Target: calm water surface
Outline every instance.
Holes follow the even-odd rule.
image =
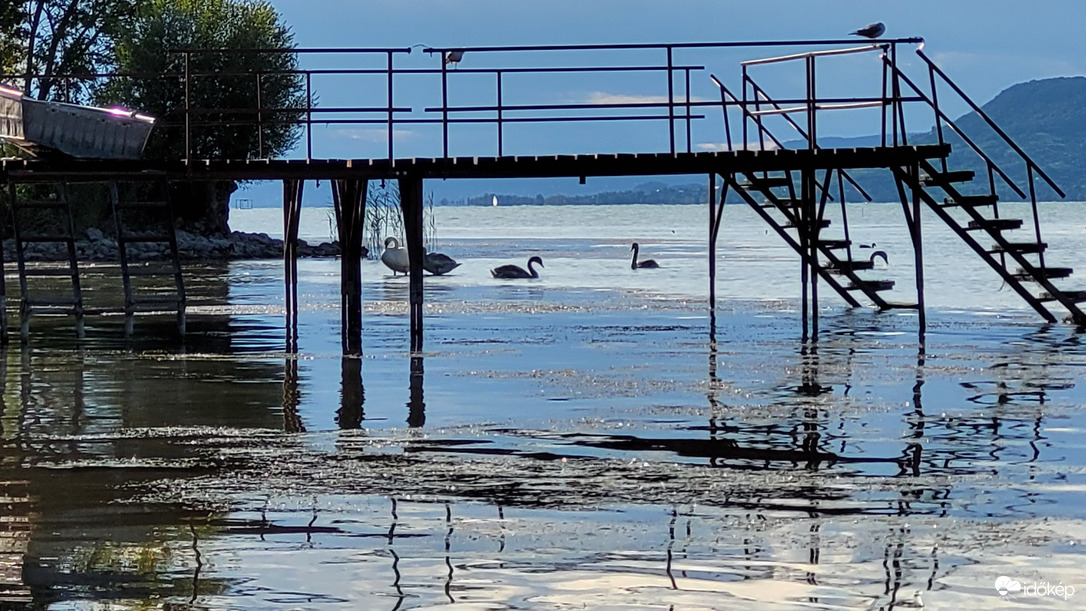
[[[1045,324],[941,226],[924,226],[929,327],[926,346],[918,345],[915,312],[851,309],[824,290],[818,342],[800,342],[798,259],[744,207],[727,208],[720,238],[716,343],[708,341],[706,208],[697,206],[504,207],[435,209],[436,246],[464,264],[450,275],[426,278],[426,351],[414,360],[408,351],[407,282],[375,261],[364,261],[364,358],[340,356],[337,260],[302,260],[299,354],[284,353],[282,262],[256,261],[187,268],[192,307],[187,337],[176,340],[170,317],[138,319],[136,341],[124,342],[120,319],[89,319],[87,341],[74,342],[70,320],[33,319],[30,346],[14,344],[0,354],[3,515],[0,595],[14,607],[61,609],[728,609],[1081,608],[1086,602],[1086,575],[1079,549],[1086,540],[1086,454],[1082,440],[1086,346],[1075,327]],[[869,277],[897,280],[893,300],[914,300],[912,254],[898,205],[866,205],[849,210],[854,240],[886,251],[890,263]],[[1043,207],[1050,265],[1076,266],[1086,246],[1086,205],[1063,204]],[[278,209],[232,210],[233,228],[281,235]],[[495,281],[486,270],[535,255],[545,260],[538,281]],[[116,298],[116,269],[104,266],[86,269],[88,301]],[[301,237],[316,242],[329,239],[327,209],[306,209]],[[661,270],[629,270],[632,240]],[[1002,575],[1023,587],[1002,597],[993,584]]]

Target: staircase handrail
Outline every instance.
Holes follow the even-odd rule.
[[[893,72],[894,76],[904,82],[926,103],[934,110],[938,119],[944,120],[963,140],[968,146],[984,160],[989,170],[994,170],[1003,180],[1009,186],[1022,198],[1026,199],[1026,194],[1007,174],[1001,167],[997,164],[970,138],[959,128],[957,124],[900,69],[884,56],[883,61]]]
[[[1045,180],[1047,184],[1051,187],[1062,197],[1066,197],[1066,193],[1041,169],[1025,151],[1021,148],[963,91],[928,57],[924,54],[922,48],[918,48],[916,52],[926,63],[932,71],[936,74],[957,93],[960,98],[965,102],[1025,161],[1028,170],[1034,171]]]

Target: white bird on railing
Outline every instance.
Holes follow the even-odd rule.
[[[448,65],[452,64],[454,67],[463,59],[464,49],[458,49],[456,50],[451,50],[446,52],[444,56],[444,64]]]
[[[880,36],[885,32],[885,25],[881,22],[876,22],[850,33],[852,35],[856,35],[872,39],[878,38]]]

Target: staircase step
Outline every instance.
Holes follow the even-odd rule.
[[[789,186],[791,183],[790,178],[781,176],[783,177],[749,177],[738,186],[748,190],[762,190],[779,187]]]
[[[932,175],[921,175],[921,183],[926,186],[936,186],[959,182],[967,182],[973,180],[975,172],[967,170],[951,171],[939,173]]]
[[[1012,230],[1021,228],[1023,223],[1022,219],[1001,219],[988,219],[981,221],[970,221],[966,228],[969,230],[986,230],[993,231]]]
[[[776,201],[767,199],[763,201],[762,208],[774,208],[788,210],[798,207],[799,201],[785,197],[775,199]]]
[[[822,219],[819,223],[819,228],[828,228],[831,224],[831,219]],[[796,228],[796,224],[790,222],[782,226],[782,228],[789,229]]]
[[[1075,303],[1086,302],[1086,291],[1082,290],[1077,290],[1075,291],[1062,291],[1060,292],[1063,297],[1070,300]],[[1038,297],[1040,301],[1045,302],[1057,301],[1056,297],[1048,292],[1042,292]]]
[[[851,244],[851,240],[819,240],[818,245],[822,248],[833,250],[838,249],[847,248]]]
[[[1022,268],[1018,268],[1013,276],[1019,279],[1027,281],[1034,281],[1036,277],[1041,277],[1049,279],[1057,279],[1069,277],[1073,272],[1073,268],[1059,267],[1047,267],[1045,268],[1034,268],[1029,272]]]
[[[873,261],[867,260],[842,260],[833,265],[828,265],[824,268],[831,272],[844,273],[850,271],[870,270],[874,267]]]
[[[957,198],[945,198],[944,205],[950,207],[958,206],[967,207],[975,207],[993,205],[998,201],[998,195],[971,195],[967,196],[961,196]]]
[[[1006,248],[997,244],[992,246],[992,250],[988,251],[992,254],[996,254],[1008,252],[1016,252],[1022,254],[1037,254],[1043,252],[1047,249],[1047,243],[1026,242],[1021,243],[1008,243]]]
[[[848,288],[848,290],[857,290],[864,289],[876,291],[883,291],[892,289],[895,285],[895,281],[889,280],[860,280],[862,281],[852,283]]]

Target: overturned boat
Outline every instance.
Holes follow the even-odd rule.
[[[76,158],[99,159],[140,159],[155,122],[153,118],[120,108],[107,109],[61,102],[35,100],[14,89],[0,85],[0,138],[34,155],[42,155],[57,152]]]

